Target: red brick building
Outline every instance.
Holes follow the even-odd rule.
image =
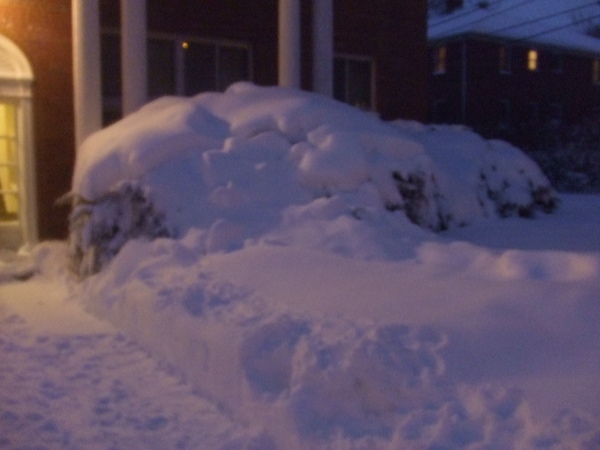
[[[150,96],[177,93],[190,95],[202,90],[223,89],[231,82],[243,79],[262,85],[278,84],[278,0],[205,0],[200,4],[193,1],[149,1],[147,5],[149,78],[148,83]],[[359,0],[333,0],[333,93],[336,98],[378,112],[385,118],[409,117],[424,120],[427,106],[419,94],[425,94],[427,88],[426,63],[426,1],[393,0],[366,2]],[[101,0],[101,21],[104,45],[107,50],[104,55],[105,78],[114,80],[105,92],[105,97],[120,98],[118,58],[120,17],[118,0]],[[300,88],[315,91],[313,63],[315,38],[314,6],[323,0],[300,0]]]
[[[427,108],[427,63],[426,24],[427,2],[423,0],[383,0],[375,2],[356,0],[204,0],[0,0],[0,246],[14,247],[44,239],[66,237],[68,207],[57,205],[56,201],[69,191],[77,143],[105,124],[135,109],[148,100],[166,94],[192,95],[205,90],[223,90],[234,81],[247,80],[263,85],[280,84],[319,92],[379,113],[384,118],[425,119]]]

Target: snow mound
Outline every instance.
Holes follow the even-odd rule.
[[[181,237],[191,228],[203,230],[202,253],[236,250],[249,242],[264,241],[323,249],[356,257],[393,259],[404,253],[400,245],[387,245],[412,229],[408,222],[435,231],[467,224],[476,218],[494,216],[530,216],[539,210],[549,212],[557,205],[553,189],[536,165],[517,149],[504,142],[487,141],[467,130],[456,128],[430,128],[416,123],[385,123],[370,114],[315,94],[275,87],[260,87],[247,83],[237,83],[223,93],[204,93],[192,98],[160,98],[86,140],[77,155],[72,191],[74,205],[70,222],[73,269],[84,276],[102,269],[129,240],[137,238]],[[380,237],[355,243],[357,233]]]
[[[277,305],[213,272],[205,257],[197,253],[199,233],[192,231],[181,240],[158,239],[150,243],[133,240],[127,243],[105,271],[85,279],[80,294],[88,308],[98,316],[107,319],[185,377],[204,396],[217,403],[223,411],[235,421],[263,430],[263,437],[273,448],[290,449],[311,448],[320,449],[531,448],[592,448],[600,436],[596,420],[574,412],[565,412],[545,423],[536,420],[525,397],[519,389],[454,381],[448,378],[444,351],[450,342],[447,333],[435,324],[386,323],[369,319],[352,319],[341,315],[302,314],[289,308],[284,299]],[[427,247],[423,253],[430,255],[443,250]],[[481,363],[474,360],[468,363],[476,366]]]

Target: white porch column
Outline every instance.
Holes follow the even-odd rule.
[[[300,75],[301,71],[300,54],[301,43],[300,36],[301,25],[300,14],[300,0],[279,0],[278,7],[278,65],[279,85],[287,87],[300,88]]]
[[[85,138],[102,127],[101,69],[100,42],[99,7],[98,0],[72,0],[72,31],[73,53],[74,91],[75,137],[77,148]]]
[[[333,25],[334,16],[333,9],[333,0],[313,0],[313,90],[324,95],[329,96],[333,96],[333,69],[334,55],[333,36],[334,32]]]
[[[146,11],[146,0],[121,0],[121,49],[122,99],[123,117],[134,111],[147,102],[147,34]]]

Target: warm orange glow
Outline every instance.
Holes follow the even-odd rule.
[[[18,201],[18,166],[17,151],[16,128],[16,109],[14,105],[9,103],[0,103],[0,221],[13,220],[17,219],[19,206]]]
[[[183,41],[185,42],[182,42],[182,48],[186,50],[189,48],[189,43],[187,41]]]
[[[537,71],[538,69],[538,54],[537,50],[529,50],[528,55],[528,64],[527,66],[529,71]]]
[[[439,74],[446,72],[447,58],[447,46],[442,46],[437,48],[435,56],[434,65],[434,73]]]

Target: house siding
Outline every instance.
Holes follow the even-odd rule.
[[[515,45],[497,40],[467,38],[430,44],[430,71],[429,120],[433,122],[456,123],[466,124],[487,137],[506,138],[526,147],[531,136],[531,128],[547,125],[555,118],[560,118],[561,125],[575,124],[599,112],[600,98],[600,87],[592,82],[592,68],[593,56],[575,53],[562,49],[548,48],[522,43]],[[442,44],[447,46],[447,69],[445,74],[433,74],[433,61],[435,49]],[[502,45],[510,48],[511,66],[510,73],[501,73],[499,63],[499,50]],[[462,114],[463,88],[462,47],[466,45],[466,84],[465,97],[466,111]],[[538,70],[532,71],[527,68],[528,53],[530,49],[538,50]],[[555,71],[555,58],[562,58],[561,71]],[[509,119],[507,124],[503,123],[507,104]]]
[[[427,116],[427,71],[426,14],[427,4],[425,0],[380,0],[369,2],[358,0],[334,0],[334,53],[371,57],[375,65],[375,108],[384,119],[406,118],[424,121]],[[161,32],[206,38],[241,41],[252,47],[253,66],[252,81],[261,85],[277,85],[277,0],[242,1],[238,0],[204,0],[199,7],[198,1],[148,1],[148,32]],[[301,88],[312,90],[312,1],[302,0],[301,5],[302,37]],[[101,0],[101,22],[104,29],[119,28],[119,0]]]

